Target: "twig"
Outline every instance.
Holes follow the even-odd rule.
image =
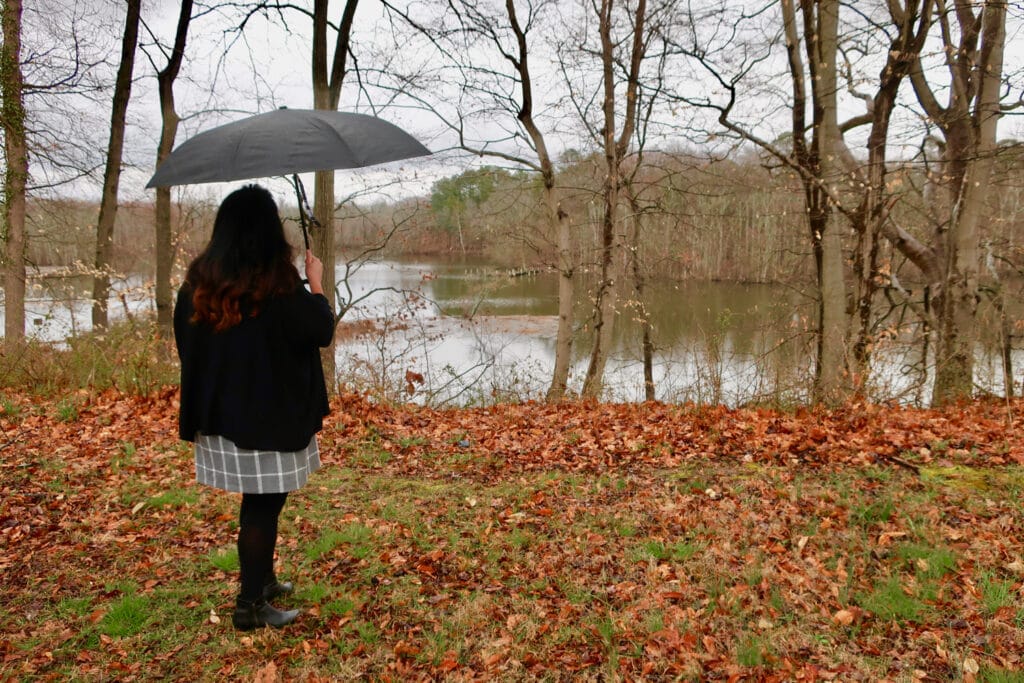
[[[909,461],[894,455],[883,455],[884,458],[896,464],[913,471],[920,476],[920,466]]]

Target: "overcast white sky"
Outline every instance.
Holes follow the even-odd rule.
[[[176,86],[177,110],[186,117],[179,128],[177,144],[198,132],[229,121],[282,106],[309,109],[312,105],[309,48],[310,19],[294,11],[287,14],[288,25],[254,16],[241,37],[230,30],[238,16],[225,9],[193,20],[185,63]],[[126,145],[126,167],[120,196],[126,201],[151,201],[153,193],[142,188],[154,169],[155,151],[160,125],[154,67],[142,51],[137,55]],[[25,41],[27,49],[42,49],[48,34],[68,30],[68,26],[90,26],[79,33],[106,31],[106,36],[89,36],[109,51],[116,42],[123,11],[122,3],[111,0],[62,0],[63,10],[48,0],[26,0],[26,22],[32,28]],[[467,164],[480,162],[464,155],[440,154],[435,158],[412,160],[377,168],[337,172],[337,195],[339,199],[373,186],[386,186],[375,198],[394,197],[426,193],[437,178],[460,172]],[[384,20],[378,3],[364,0],[358,9],[354,45],[363,66],[373,64],[373,53],[393,51],[394,39]],[[81,113],[62,115],[69,129],[57,135],[54,145],[79,136],[98,152],[105,148],[110,105],[108,97],[82,107]],[[404,109],[386,109],[381,116],[407,129],[434,151],[448,149],[453,142],[440,125],[425,113]],[[173,0],[158,0],[145,3],[143,16],[149,28],[165,43],[171,42],[179,4]],[[788,117],[766,117],[771,95],[766,92],[749,111],[755,124],[763,126],[768,138],[787,129]],[[1022,41],[1019,21],[1010,28],[1006,70],[1021,68]],[[180,192],[217,199],[239,183],[184,187]],[[341,108],[350,110],[366,104],[352,80],[344,85]],[[99,183],[83,181],[59,192],[98,198]],[[1021,136],[1022,123],[1009,117],[1001,122],[1000,137]],[[551,135],[556,154],[561,147],[581,145],[578,137]],[[292,201],[287,183],[266,181],[283,200]],[[141,39],[161,68],[164,61],[152,47],[152,39],[144,30]],[[344,3],[336,0],[330,6],[330,19],[337,21]],[[534,70],[551,69],[551,63],[542,58],[533,61]],[[414,45],[405,45],[407,60],[422,56]],[[557,74],[540,81],[550,87],[559,81]],[[678,119],[697,118],[693,112],[679,112]],[[847,107],[863,106],[848,97]],[[41,112],[40,123],[55,112]],[[29,103],[31,107],[47,100],[37,98]],[[311,190],[311,174],[303,179]],[[575,4],[565,0],[560,10]]]

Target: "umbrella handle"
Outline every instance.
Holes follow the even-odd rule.
[[[312,225],[319,227],[319,223],[309,206],[304,187],[297,173],[292,175],[292,180],[297,194],[300,219],[304,243],[306,250],[310,250],[310,244],[307,227],[307,221]]]

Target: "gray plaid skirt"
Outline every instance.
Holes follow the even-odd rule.
[[[200,434],[195,439],[195,457],[196,479],[200,483],[228,491],[243,493],[282,493],[296,490],[305,485],[310,474],[321,467],[317,440],[315,434],[304,449],[288,452],[244,449],[238,447],[230,440],[221,436]]]

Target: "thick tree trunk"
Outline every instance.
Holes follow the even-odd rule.
[[[126,111],[130,97],[132,74],[138,34],[141,0],[128,0],[120,63],[116,78],[112,109],[110,134],[98,222],[93,290],[92,323],[94,330],[108,327],[108,301],[110,289],[110,271],[113,247],[113,234],[118,204],[118,193],[124,142]]]
[[[822,271],[820,295],[821,299],[821,349],[816,397],[819,402],[830,404],[842,402],[847,394],[848,383],[846,357],[846,346],[848,335],[848,327],[846,309],[846,289],[844,277],[844,259],[838,223],[833,217],[829,222],[822,239]]]
[[[846,392],[846,342],[847,338],[846,293],[841,234],[833,217],[829,190],[834,188],[839,176],[840,131],[838,126],[836,93],[837,81],[836,64],[839,0],[820,0],[802,3],[805,47],[811,80],[811,101],[813,112],[813,132],[810,150],[803,141],[803,110],[805,93],[802,66],[798,59],[795,16],[791,0],[782,0],[794,93],[793,129],[797,159],[811,173],[804,180],[811,235],[817,269],[819,315],[817,337],[817,353],[813,397],[816,402],[834,403],[842,400]]]
[[[22,0],[5,0],[2,9],[3,44],[0,48],[0,88],[3,98],[3,121],[5,152],[7,164],[4,173],[5,192],[4,201],[4,226],[5,251],[4,274],[5,306],[5,336],[7,340],[19,340],[24,337],[26,280],[25,249],[26,186],[28,175],[28,159],[23,98],[23,79],[20,63]]]
[[[347,0],[337,32],[333,58],[329,70],[327,58],[328,0],[315,0],[313,19],[312,76],[315,109],[336,111],[340,100],[340,94],[345,75],[350,36],[358,0]],[[333,310],[337,311],[336,286],[335,274],[336,264],[334,221],[335,208],[334,171],[324,171],[315,173],[314,214],[321,227],[313,231],[311,238],[313,251],[323,263],[323,290]],[[337,385],[335,352],[336,343],[333,339],[331,344],[321,352],[325,375],[328,379],[328,388],[333,393]]]
[[[315,189],[314,214],[320,227],[312,230],[310,237],[312,250],[321,260],[324,265],[322,281],[323,292],[333,310],[337,310],[335,267],[336,260],[334,226],[334,185],[335,173],[330,171],[315,173]],[[336,384],[336,373],[335,344],[333,343],[320,351],[325,375],[328,379],[329,388],[333,394]]]
[[[979,276],[979,228],[988,192],[995,151],[1005,39],[1005,26],[1007,7],[1005,0],[988,0],[982,10],[982,42],[975,74],[977,91],[976,106],[969,121],[973,142],[973,154],[964,160],[965,166],[954,211],[946,258],[947,268],[939,322],[940,332],[933,403],[944,404],[972,396]]]
[[[175,248],[171,223],[171,188],[163,187],[156,190],[155,216],[155,247],[156,269],[155,294],[158,328],[162,335],[169,337],[172,333],[173,295],[171,284],[171,275],[175,254]],[[167,65],[158,75],[158,85],[162,125],[157,154],[157,166],[172,152],[179,121],[175,108],[173,85],[180,69],[187,38],[193,4],[192,0],[182,0],[179,15],[174,45]]]
[[[555,359],[551,385],[547,392],[546,398],[549,402],[562,400],[566,392],[571,363],[573,339],[573,312],[575,283],[572,245],[571,224],[563,214],[555,196],[554,189],[545,182],[544,196],[548,222],[555,229],[558,237],[558,324],[555,349]]]
[[[583,396],[589,398],[600,398],[603,388],[604,371],[611,350],[617,306],[617,295],[620,267],[621,241],[618,236],[617,210],[618,206],[618,165],[614,153],[606,156],[606,176],[603,189],[604,208],[601,232],[601,260],[600,279],[595,300],[594,341],[582,391]]]

